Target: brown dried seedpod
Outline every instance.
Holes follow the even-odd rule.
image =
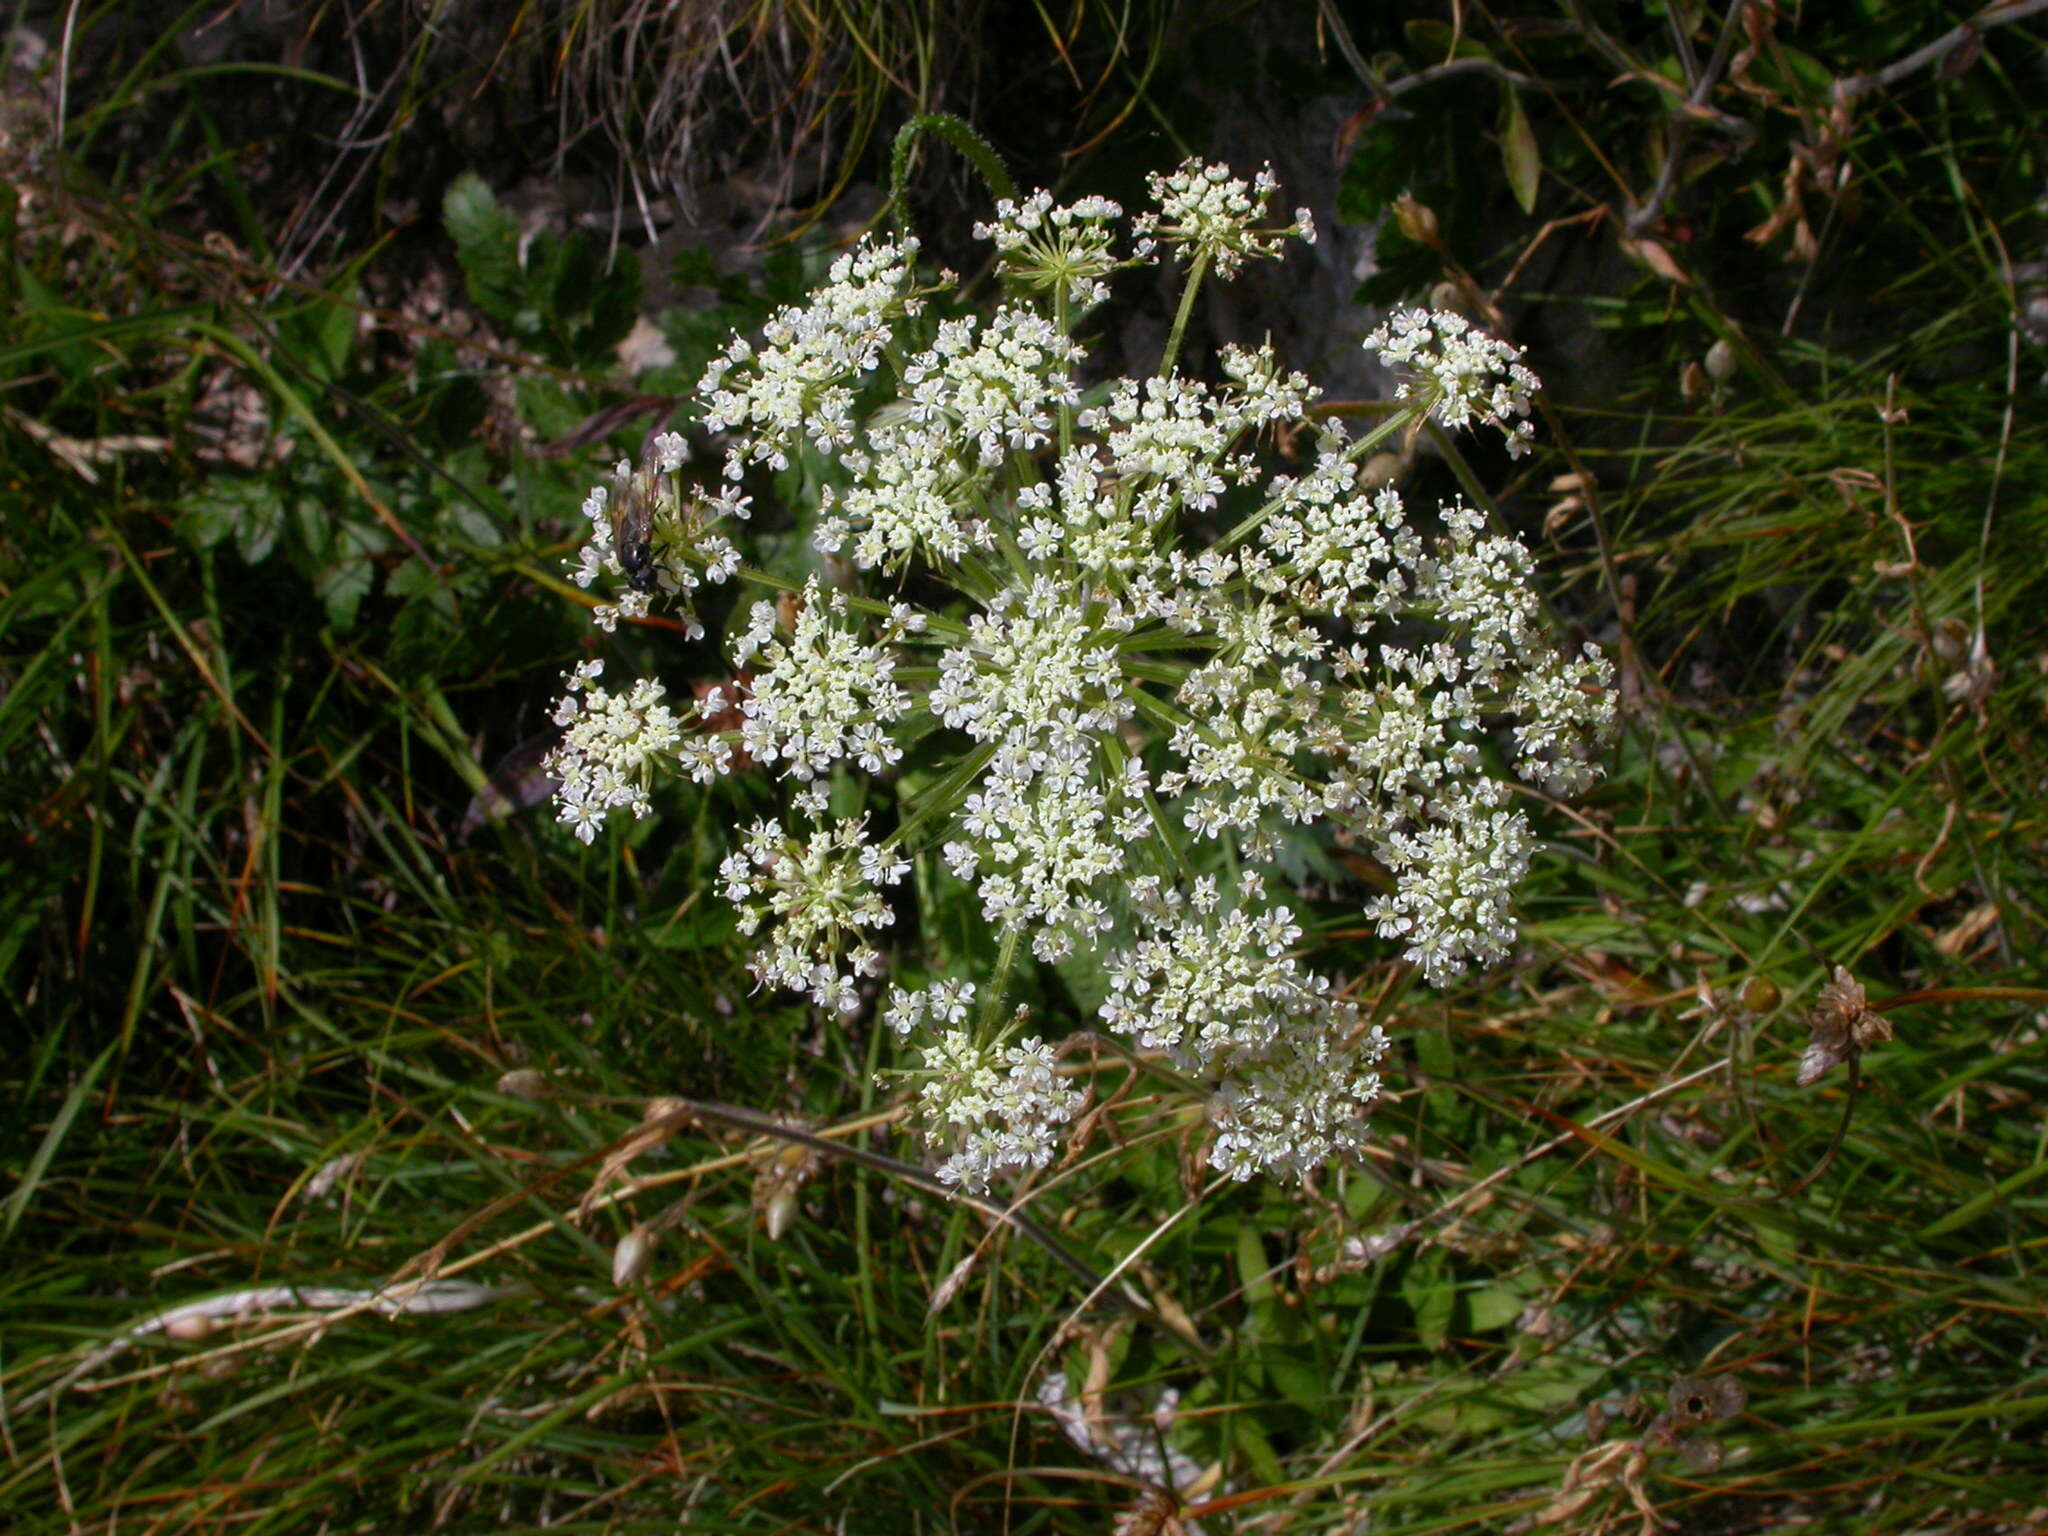
[[[1725,1375],[1705,1378],[1693,1376],[1680,1377],[1669,1387],[1668,1398],[1672,1428],[1682,1430],[1695,1429],[1713,1421],[1739,1415],[1746,1406],[1746,1391],[1736,1379]]]
[[[1893,1039],[1891,1024],[1869,1006],[1865,989],[1839,964],[1808,1016],[1810,1040],[1803,1056],[1797,1080],[1799,1087],[1811,1086],[1843,1062],[1856,1059],[1873,1046]]]
[[[502,1074],[494,1085],[497,1092],[514,1098],[531,1101],[546,1098],[551,1088],[545,1074],[533,1068],[515,1068]]]

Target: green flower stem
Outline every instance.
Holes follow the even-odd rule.
[[[889,841],[890,846],[908,846],[912,836],[928,822],[952,811],[965,788],[994,758],[998,749],[994,744],[983,744],[970,754],[939,786],[924,797],[921,808],[903,821]]]
[[[1056,328],[1061,337],[1071,340],[1071,318],[1068,280],[1063,279],[1056,288],[1054,298]],[[1059,453],[1063,460],[1072,447],[1074,428],[1073,407],[1064,397],[1058,407]]]
[[[1162,379],[1173,373],[1191,314],[1193,302],[1206,272],[1208,257],[1206,253],[1196,254],[1191,264],[1175,318],[1159,365],[1158,374]]]
[[[982,1001],[976,1032],[977,1039],[987,1040],[996,1037],[996,1021],[1002,1009],[1009,976],[1014,966],[1022,934],[1021,926],[1011,925],[1005,928],[996,964],[988,979],[986,991]]]

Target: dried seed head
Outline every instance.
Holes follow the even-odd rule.
[[[198,1365],[198,1374],[206,1380],[224,1380],[236,1374],[241,1368],[244,1357],[237,1353],[225,1353],[203,1359]]]
[[[1929,644],[1933,652],[1943,662],[1956,663],[1967,653],[1970,637],[1969,627],[1959,618],[1951,616],[1942,619],[1936,626]]]
[[[1118,1516],[1111,1536],[1178,1536],[1184,1527],[1177,1517],[1177,1502],[1171,1494],[1159,1489],[1149,1489],[1140,1493],[1136,1501]]]
[[[1839,964],[1808,1016],[1810,1039],[1803,1056],[1797,1081],[1800,1087],[1811,1086],[1842,1062],[1854,1059],[1870,1048],[1893,1039],[1892,1027],[1881,1015],[1870,1008],[1864,988]]]
[[[786,1187],[776,1191],[768,1200],[762,1212],[763,1229],[771,1242],[779,1242],[791,1226],[800,1207],[799,1196],[794,1188]]]
[[[215,1320],[207,1316],[194,1314],[173,1318],[165,1324],[162,1331],[166,1338],[182,1342],[195,1342],[207,1339],[216,1329]]]
[[[934,1290],[927,1311],[928,1319],[936,1316],[944,1310],[958,1294],[976,1266],[980,1251],[971,1249]]]
[[[646,1271],[651,1261],[655,1242],[654,1235],[646,1224],[642,1223],[634,1227],[621,1238],[614,1251],[612,1267],[612,1280],[615,1287],[623,1289],[637,1282]]]

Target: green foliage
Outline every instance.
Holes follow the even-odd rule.
[[[443,199],[443,222],[464,272],[471,301],[488,317],[506,326],[515,338],[550,364],[566,368],[601,368],[640,315],[639,265],[629,257],[607,262],[589,233],[579,229],[560,239],[543,231],[523,246],[517,221],[474,172],[465,172],[452,182]]]

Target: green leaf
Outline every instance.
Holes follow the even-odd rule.
[[[176,526],[177,535],[196,548],[209,549],[231,539],[244,562],[258,564],[269,556],[283,527],[283,507],[273,487],[267,481],[215,477],[181,498]]]
[[[329,621],[337,630],[346,631],[353,627],[359,606],[371,589],[374,581],[375,568],[370,558],[359,556],[330,563],[316,579],[315,590],[327,613]]]
[[[1235,1237],[1236,1258],[1240,1283],[1247,1300],[1254,1303],[1269,1301],[1274,1297],[1274,1285],[1267,1256],[1256,1225],[1248,1220],[1237,1225]]]
[[[1512,1325],[1521,1316],[1526,1304],[1521,1294],[1507,1285],[1493,1285],[1465,1293],[1463,1300],[1466,1317],[1462,1331],[1474,1334],[1482,1334]]]
[[[1256,1478],[1262,1483],[1276,1485],[1285,1481],[1285,1471],[1270,1441],[1258,1424],[1255,1408],[1231,1413],[1226,1421],[1231,1444],[1242,1455]]]
[[[1303,1359],[1270,1350],[1263,1359],[1268,1376],[1274,1387],[1296,1407],[1311,1415],[1324,1412],[1333,1397],[1333,1384],[1328,1376]]]
[[[339,377],[345,369],[355,339],[358,317],[351,288],[347,294],[321,297],[285,317],[278,325],[279,338],[297,362],[315,378],[328,381]]]
[[[1517,91],[1510,87],[1503,91],[1503,120],[1501,130],[1501,149],[1503,165],[1511,190],[1525,215],[1534,211],[1541,178],[1541,152]]]
[[[592,289],[585,306],[589,318],[576,339],[579,349],[594,361],[605,360],[633,329],[641,314],[641,271],[638,260],[630,252],[621,252],[608,271],[604,272]]]
[[[1447,1339],[1458,1301],[1457,1289],[1438,1254],[1430,1253],[1411,1265],[1402,1278],[1401,1293],[1413,1311],[1417,1334],[1425,1346],[1432,1351],[1442,1349]]]
[[[1377,229],[1374,246],[1374,260],[1379,270],[1359,283],[1354,295],[1356,303],[1377,306],[1392,303],[1428,286],[1440,269],[1440,259],[1426,247],[1406,237],[1391,220]]]
[[[455,243],[472,301],[493,317],[510,322],[520,307],[523,286],[518,256],[518,225],[514,216],[500,205],[486,184],[473,172],[465,172],[451,184],[443,200],[444,223]]]

